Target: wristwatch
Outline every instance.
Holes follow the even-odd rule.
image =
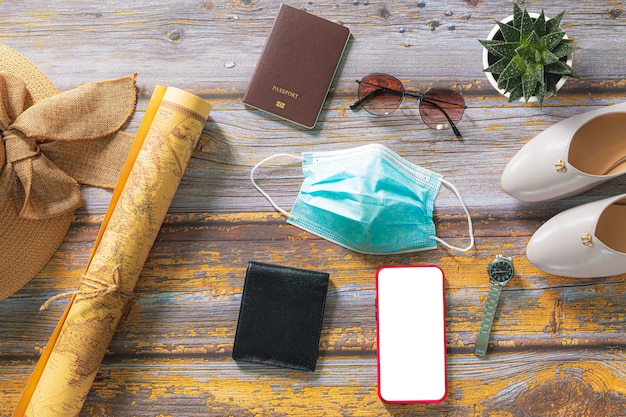
[[[493,320],[502,288],[513,278],[514,274],[513,258],[499,254],[488,264],[487,269],[490,280],[490,287],[485,309],[478,336],[476,341],[474,353],[479,356],[485,356],[487,349]]]

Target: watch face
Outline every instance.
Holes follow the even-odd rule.
[[[491,278],[497,282],[502,283],[506,282],[512,278],[514,274],[513,266],[509,263],[504,261],[495,261],[489,265],[489,274]]]

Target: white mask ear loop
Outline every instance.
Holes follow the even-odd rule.
[[[442,244],[450,249],[456,250],[462,252],[466,252],[473,248],[474,244],[474,239],[473,226],[470,214],[464,202],[456,188],[449,182],[442,178],[441,182],[451,189],[455,194],[460,202],[463,209],[467,215],[469,231],[470,239],[470,243],[467,247],[463,248],[457,247],[449,244],[442,239],[435,236],[429,236],[433,239]]]
[[[290,217],[289,213],[277,205],[273,200],[256,182],[254,178],[254,174],[257,168],[268,161],[280,157],[288,157],[303,160],[303,158],[295,155],[284,153],[279,154],[272,155],[264,159],[255,165],[252,169],[250,175],[250,179],[253,185],[270,203],[275,209],[287,217]]]

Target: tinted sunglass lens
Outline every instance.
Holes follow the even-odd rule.
[[[360,81],[359,85],[358,94],[362,107],[370,113],[376,115],[388,115],[399,107],[403,99],[404,93],[404,88],[401,82],[394,77],[384,74],[369,74]]]
[[[465,107],[465,103],[461,94],[453,90],[447,89],[434,88],[427,91],[421,100],[419,108],[422,119],[429,127],[436,129],[445,129],[449,128],[461,121]]]

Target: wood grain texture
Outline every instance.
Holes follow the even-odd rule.
[[[555,416],[626,416],[626,278],[572,279],[548,275],[532,266],[525,257],[525,246],[536,229],[551,216],[571,206],[625,192],[626,178],[619,178],[580,195],[555,202],[535,204],[519,202],[499,188],[500,172],[522,145],[549,126],[572,115],[623,101],[626,91],[624,44],[626,17],[621,2],[524,1],[524,7],[554,15],[566,8],[563,26],[578,45],[574,65],[582,80],[569,80],[558,96],[547,100],[542,111],[533,104],[508,103],[491,88],[481,70],[481,38],[513,9],[511,1],[289,1],[293,5],[348,26],[353,34],[316,128],[307,130],[244,106],[241,100],[280,3],[260,0],[206,1],[35,1],[0,0],[0,41],[33,60],[62,91],[86,82],[138,73],[139,100],[136,114],[124,130],[134,134],[156,83],[188,89],[213,103],[213,110],[138,283],[133,304],[116,332],[81,415],[86,416]],[[371,256],[354,253],[286,224],[249,182],[250,169],[270,153],[343,149],[368,143],[382,143],[412,162],[441,173],[459,189],[474,219],[476,249],[460,255],[443,249],[395,256]],[[375,270],[383,264],[435,263],[443,268],[446,280],[448,397],[435,405],[385,405],[376,396]],[[231,355],[245,269],[249,260],[324,271],[331,275],[316,372],[308,374],[231,361]],[[9,416],[65,305],[58,301],[42,314],[37,308],[55,294],[76,289],[110,197],[110,191],[84,187],[85,202],[58,252],[38,277],[13,296],[0,302],[0,414]],[[449,131],[433,131],[420,122],[417,103],[408,101],[390,117],[381,119],[348,108],[355,99],[355,80],[372,71],[391,73],[416,90],[438,85],[462,90],[469,107],[459,128],[464,137],[460,141]],[[485,265],[501,251],[514,256],[518,273],[502,293],[487,357],[478,359],[472,352],[488,289]],[[259,169],[257,180],[280,206],[290,209],[303,179],[299,166],[277,160]],[[466,243],[467,223],[455,195],[444,187],[436,200],[435,215],[438,235],[458,245]]]

